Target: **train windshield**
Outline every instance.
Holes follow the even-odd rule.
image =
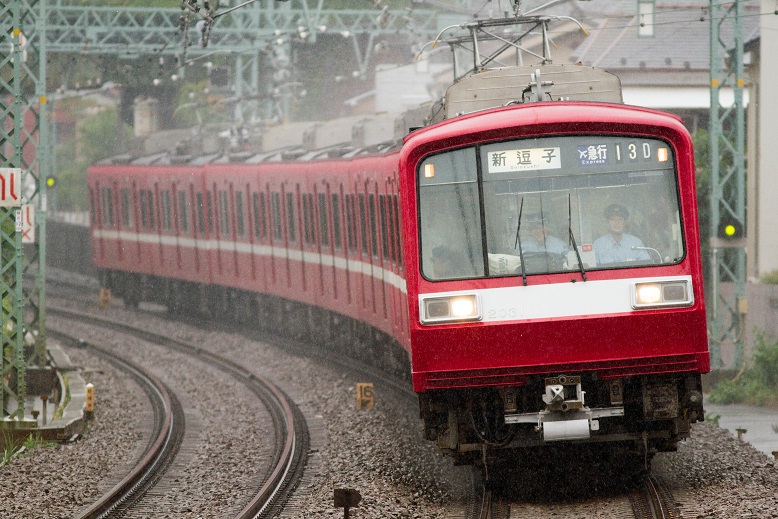
[[[461,149],[430,156],[420,164],[418,175],[422,274],[429,280],[438,280],[527,275],[673,264],[681,261],[685,253],[681,226],[673,149],[665,141],[640,137],[591,135],[587,136],[558,136],[509,141]]]

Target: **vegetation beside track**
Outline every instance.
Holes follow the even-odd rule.
[[[732,379],[719,382],[711,391],[708,399],[711,403],[720,404],[742,403],[759,406],[766,406],[778,408],[778,338],[761,332],[756,334],[756,346],[753,356],[740,372]]]

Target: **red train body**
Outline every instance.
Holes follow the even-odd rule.
[[[398,148],[382,153],[325,159],[210,163],[203,166],[143,165],[98,165],[89,169],[94,264],[104,272],[104,283],[132,305],[143,299],[164,301],[172,308],[190,308],[285,329],[298,336],[311,335],[371,358],[396,371],[411,370],[414,390],[419,394],[425,436],[463,463],[503,448],[528,448],[558,442],[615,442],[643,456],[673,448],[703,416],[700,375],[709,369],[691,138],[678,118],[668,114],[615,104],[575,102],[540,102],[487,110],[452,118],[409,134]],[[620,215],[640,241],[622,241],[624,257],[608,257],[597,236],[608,236],[611,217]],[[543,251],[530,241],[529,227],[542,228]]]

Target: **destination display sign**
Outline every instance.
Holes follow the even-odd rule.
[[[532,170],[561,169],[561,156],[559,147],[549,147],[547,148],[527,148],[488,152],[487,157],[488,162],[486,170],[490,173],[502,173],[515,171]]]

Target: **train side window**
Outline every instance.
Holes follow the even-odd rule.
[[[378,232],[377,228],[375,200],[375,195],[371,193],[369,196],[369,213],[371,236],[372,255],[377,258],[379,254],[378,247]]]
[[[149,229],[153,231],[156,227],[155,210],[153,193],[151,190],[147,190],[147,197],[149,220]]]
[[[168,231],[172,231],[172,221],[171,204],[171,200],[170,191],[166,190],[161,193],[162,224],[163,230]]]
[[[327,201],[326,194],[320,193],[318,196],[318,209],[320,237],[322,246],[329,247],[329,223],[327,213]]]
[[[379,195],[379,210],[382,250],[383,248],[383,258],[389,261],[390,257],[388,234],[387,212],[386,197],[385,195]]]
[[[129,188],[122,188],[121,193],[121,201],[122,223],[122,227],[125,229],[132,229],[132,216],[130,200],[130,192]]]
[[[342,248],[341,223],[340,200],[338,194],[334,193],[331,196],[332,209],[333,239],[335,248],[339,250]]]
[[[220,224],[221,236],[226,238],[230,236],[229,215],[229,201],[228,192],[224,190],[219,191]]]
[[[199,234],[201,236],[205,236],[205,212],[203,194],[200,192],[196,193],[197,214]]]
[[[281,241],[283,237],[282,236],[282,226],[280,202],[280,194],[274,191],[271,195],[272,225],[273,227],[273,237],[275,241]]]
[[[246,233],[244,204],[242,191],[238,191],[235,193],[236,217],[236,231],[239,237],[245,237]]]
[[[354,195],[345,195],[346,207],[346,217],[347,237],[348,247],[350,251],[355,252],[357,248],[356,235],[356,218],[354,212]]]
[[[186,192],[182,190],[178,192],[179,206],[178,214],[179,218],[179,226],[182,233],[189,233],[189,210],[187,197]]]
[[[103,188],[103,226],[107,228],[114,228],[113,207],[113,203],[112,192],[111,188]]]
[[[367,220],[365,200],[365,195],[360,193],[358,196],[359,209],[360,229],[360,234],[362,246],[362,252],[365,257],[368,253],[367,232]]]
[[[312,245],[314,229],[313,224],[312,206],[310,194],[303,194],[302,198],[303,202],[302,206],[303,212],[304,234],[304,238],[306,245]]]
[[[288,239],[290,243],[296,242],[296,227],[295,208],[294,197],[293,193],[286,193],[287,217],[287,227]]]

